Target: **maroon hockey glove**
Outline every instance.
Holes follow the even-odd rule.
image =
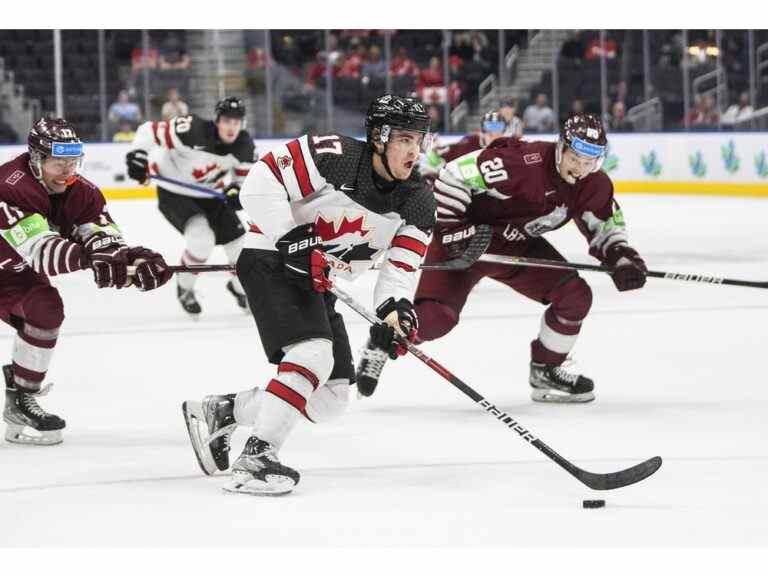
[[[95,234],[84,245],[85,249],[81,257],[81,264],[83,268],[89,267],[93,270],[95,282],[99,288],[106,288],[111,287],[119,289],[129,285],[127,268],[128,264],[127,253],[127,247],[121,238],[102,234]]]
[[[144,247],[138,246],[127,250],[127,258],[130,265],[135,267],[132,276],[133,284],[137,286],[141,291],[148,291],[160,287],[169,281],[172,275],[162,255]]]
[[[384,321],[379,324],[372,325],[370,329],[370,342],[377,348],[386,351],[391,359],[396,359],[408,351],[396,338],[396,333],[413,343],[416,339],[418,327],[418,319],[412,303],[404,298],[396,301],[391,296],[376,309],[376,315]]]
[[[446,255],[446,259],[451,259],[461,256],[466,250],[472,237],[476,234],[476,229],[474,224],[467,222],[463,222],[452,226],[441,226],[438,231],[441,245]]]
[[[641,288],[645,285],[647,268],[644,261],[639,255],[637,251],[625,244],[609,246],[604,264],[616,268],[611,275],[616,288],[620,291],[627,291]]]
[[[322,248],[322,238],[314,232],[314,228],[310,223],[294,228],[279,239],[276,244],[284,265],[284,272],[287,279],[303,289],[324,292],[332,285],[328,275],[330,268]]]

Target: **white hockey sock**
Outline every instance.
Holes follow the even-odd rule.
[[[276,450],[280,448],[302,414],[291,405],[274,395],[266,392],[262,397],[256,425],[253,430],[253,434],[271,444]]]
[[[186,242],[186,246],[181,258],[182,264],[187,265],[201,264],[206,262],[210,256],[215,246],[215,235],[206,218],[201,215],[196,215],[189,219],[184,230],[184,237]],[[197,275],[192,273],[177,273],[176,277],[179,285],[182,289],[189,290],[193,289],[197,279]]]
[[[247,390],[237,393],[234,403],[234,418],[238,425],[253,427],[256,422],[264,393],[260,388],[257,387],[250,390]]]
[[[349,379],[332,379],[315,391],[307,402],[306,409],[307,416],[312,422],[319,423],[330,421],[338,417],[345,411],[348,404],[350,384]]]
[[[243,247],[245,235],[244,235],[222,246],[226,254],[228,261],[232,264],[236,264]],[[243,294],[245,293],[243,288],[236,274],[233,273],[232,278],[232,283],[234,288],[238,293]]]

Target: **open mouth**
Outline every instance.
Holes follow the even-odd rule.
[[[413,167],[415,163],[414,161],[406,161],[404,165],[407,170],[411,170]]]

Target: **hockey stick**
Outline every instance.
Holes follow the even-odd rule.
[[[585,485],[594,490],[610,490],[630,485],[641,481],[655,473],[661,467],[662,459],[657,456],[624,470],[605,474],[588,472],[576,466],[556,452],[505,412],[501,411],[468,385],[410,342],[403,338],[398,338],[399,342],[412,354],[452,384],[481,407],[519,435],[523,439],[531,444]],[[335,285],[329,290],[342,301],[372,324],[378,324],[382,321],[336,285]]]
[[[187,188],[213,197],[221,200],[226,201],[227,197],[225,194],[206,187],[185,182],[155,174],[150,174],[149,178],[160,182],[164,182]]]
[[[556,261],[543,259],[491,254],[483,254],[478,260],[482,262],[494,263],[515,266],[539,267],[548,268],[592,271],[597,272],[612,273],[614,268],[605,266],[577,263]],[[648,277],[700,283],[730,285],[768,289],[768,282],[749,281],[745,280],[721,278],[696,274],[690,274],[656,271],[646,271]]]
[[[455,271],[467,269],[477,261],[489,246],[492,238],[492,227],[485,225],[478,225],[475,235],[472,238],[466,250],[459,256],[450,260],[437,264],[431,265],[421,265],[419,269],[428,270],[455,270]],[[168,269],[173,272],[191,272],[195,273],[202,272],[235,271],[234,265],[230,264],[203,264],[201,265],[180,265],[168,266]],[[326,256],[344,264],[344,262],[330,254],[326,254]]]

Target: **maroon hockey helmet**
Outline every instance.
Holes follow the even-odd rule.
[[[482,119],[481,126],[481,132],[489,132],[504,133],[508,128],[509,124],[499,111],[495,110],[492,110],[485,113]]]
[[[606,154],[607,144],[606,133],[601,121],[596,115],[577,113],[568,117],[561,127],[556,152],[556,164],[559,165],[566,146],[570,148],[577,154],[582,157],[595,159],[595,166],[591,172],[597,172],[602,166]]]
[[[80,161],[78,168],[81,164],[83,156],[83,146],[73,125],[62,118],[41,118],[33,126],[28,135],[28,149],[30,156],[30,166],[34,176],[38,179],[42,179],[42,164],[47,157],[66,158],[76,158]]]

